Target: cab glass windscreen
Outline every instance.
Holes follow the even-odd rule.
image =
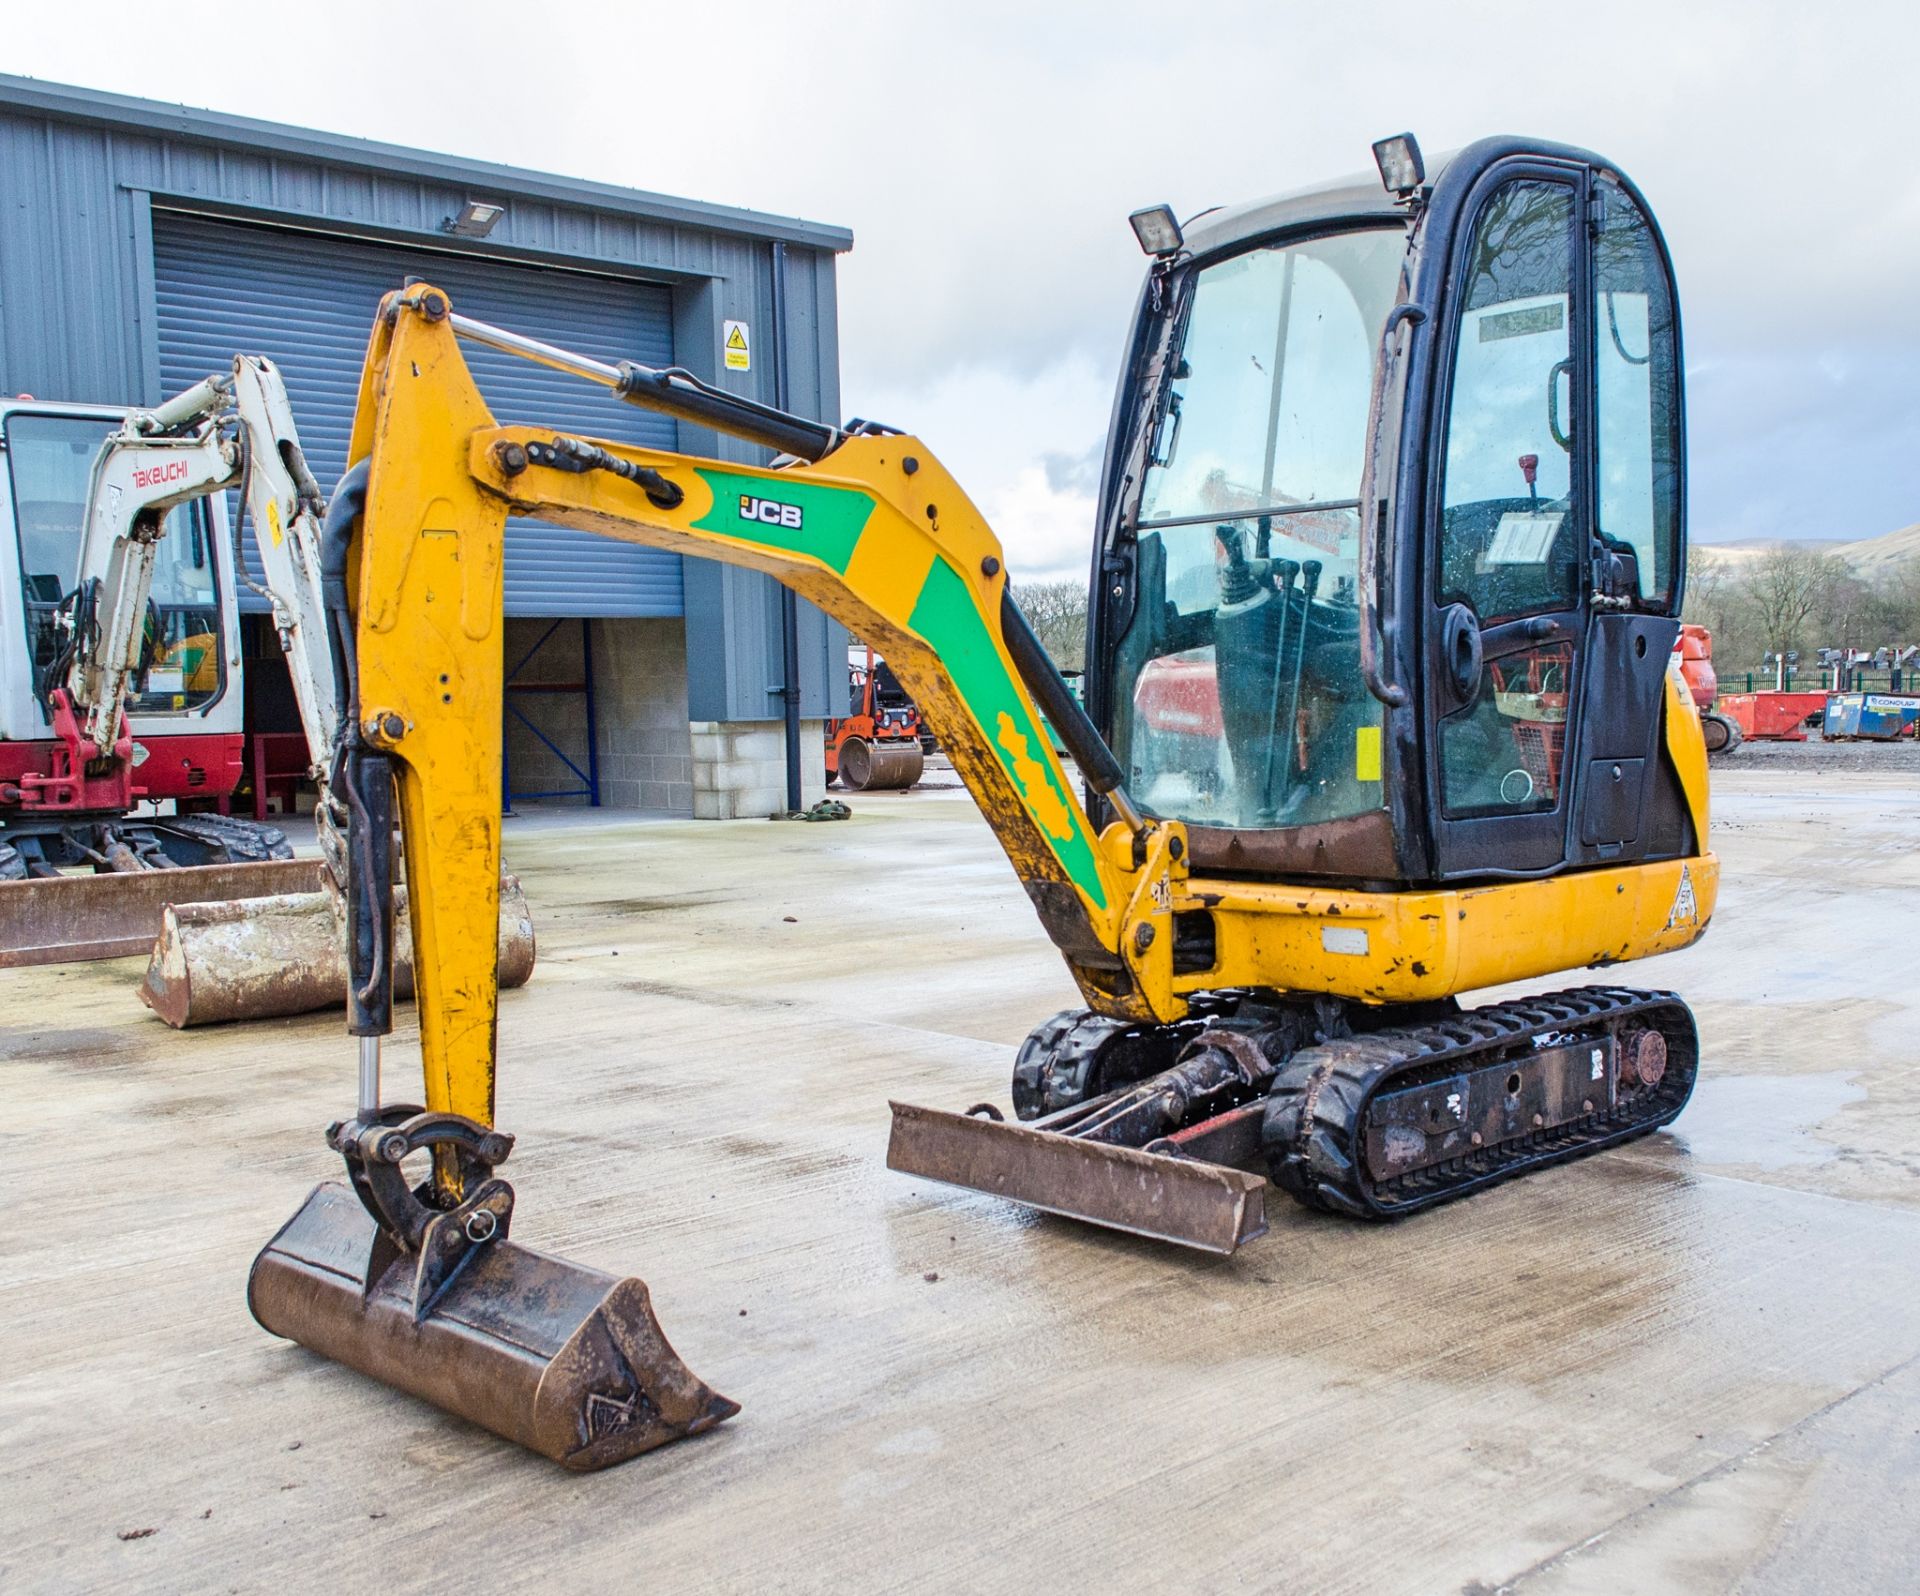
[[[1198,269],[1166,386],[1147,422],[1153,429],[1135,532],[1137,586],[1130,621],[1117,649],[1113,731],[1135,800],[1155,814],[1199,825],[1238,829],[1288,827],[1347,817],[1382,807],[1380,716],[1358,673],[1358,500],[1375,354],[1404,259],[1405,235],[1397,225],[1257,248]]]
[[[62,654],[71,631],[59,618],[79,582],[85,516],[94,462],[115,424],[102,418],[16,413],[7,418],[5,432],[23,582],[26,629],[37,683]],[[218,697],[222,678],[221,619],[211,520],[204,500],[169,511],[156,553],[144,631],[146,669],[130,684],[127,710],[139,714],[193,710]]]
[[[94,459],[114,427],[111,420],[13,412],[6,419],[5,438],[22,581],[27,638],[36,682],[61,652],[55,624],[55,613],[76,585],[82,550],[83,524]]]

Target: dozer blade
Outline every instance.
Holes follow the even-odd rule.
[[[176,1029],[205,1024],[306,1013],[344,1004],[348,977],[342,905],[331,893],[317,891],[226,901],[172,901],[149,924],[150,963],[138,995],[158,1017]],[[535,938],[528,907],[516,876],[502,877],[497,978],[502,989],[520,987],[530,978],[535,962]],[[413,992],[412,948],[403,888],[396,888],[395,984],[398,997]]]
[[[1223,1256],[1265,1233],[1264,1178],[1226,1165],[1060,1134],[1004,1121],[893,1102],[887,1165],[891,1169],[1021,1202],[1048,1211]]]
[[[348,1185],[325,1181],[256,1258],[249,1278],[249,1306],[264,1329],[443,1408],[575,1470],[596,1470],[715,1426],[739,1411],[737,1404],[711,1390],[677,1357],[656,1322],[643,1281],[612,1276],[499,1240],[478,1247],[415,1317],[417,1258],[392,1248]]]
[[[67,876],[0,883],[0,967],[87,961],[144,953],[153,947],[165,905],[183,899],[253,900],[270,895],[315,892],[321,880],[322,863],[310,858]]]

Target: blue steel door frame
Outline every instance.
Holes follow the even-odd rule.
[[[578,681],[550,682],[522,682],[516,678],[567,620],[555,619],[505,676],[503,702],[506,713],[520,721],[555,757],[584,784],[579,787],[517,791],[512,787],[507,740],[502,736],[502,782],[503,812],[511,814],[513,801],[586,796],[590,808],[601,806],[593,661],[590,618],[579,618],[583,670]],[[557,695],[582,695],[585,705],[586,765],[584,769],[514,703],[515,695]]]

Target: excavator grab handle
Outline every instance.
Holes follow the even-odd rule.
[[[1416,329],[1428,320],[1426,309],[1403,299],[1390,310],[1382,329],[1370,400],[1365,461],[1359,498],[1360,538],[1358,581],[1359,614],[1358,619],[1359,664],[1363,681],[1370,694],[1389,709],[1402,708],[1410,701],[1406,688],[1389,676],[1387,663],[1391,655],[1387,628],[1381,618],[1380,600],[1382,536],[1390,505],[1378,491],[1378,464],[1401,325]]]

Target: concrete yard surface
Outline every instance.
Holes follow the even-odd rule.
[[[135,1002],[136,961],[2,972],[0,1587],[8,1591],[739,1591],[1840,1592],[1912,1589],[1920,1559],[1920,977],[1920,773],[1739,762],[1717,770],[1715,841],[1727,874],[1712,933],[1685,954],[1537,986],[1630,981],[1687,995],[1704,1035],[1703,1084],[1673,1130],[1385,1228],[1311,1216],[1271,1193],[1271,1233],[1218,1261],[914,1181],[884,1169],[888,1097],[956,1108],[1005,1092],[1014,1047],[1075,992],[974,807],[954,790],[856,798],[844,824],[647,822],[604,816],[511,819],[506,837],[541,937],[538,972],[501,1004],[499,1123],[515,1133],[516,1241],[648,1280],[663,1328],[694,1369],[744,1409],[717,1432],[581,1477],[259,1331],[244,1306],[251,1257],[335,1163],[320,1128],[352,1107],[354,1051],[333,1014],[175,1035]],[[414,1095],[417,1047],[405,1028],[389,1049],[388,1095]]]

